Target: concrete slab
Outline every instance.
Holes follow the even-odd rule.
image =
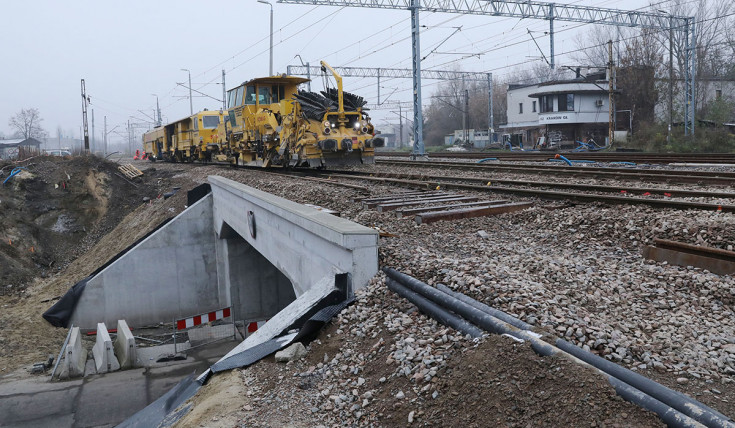
[[[84,422],[85,426],[101,426],[109,424],[115,424],[121,422],[130,415],[131,410],[145,407],[148,403],[147,380],[143,369],[134,369],[109,373],[102,375],[88,377],[77,401],[79,407],[76,411],[75,420]]]
[[[117,425],[161,396],[185,377],[193,373],[201,373],[212,364],[214,358],[218,358],[234,346],[234,342],[230,341],[216,344],[211,347],[191,350],[190,357],[184,364],[158,367],[147,369],[141,368],[89,376],[84,378],[60,382],[48,382],[48,376],[43,376],[20,379],[12,379],[8,376],[0,377],[0,427],[111,427]]]
[[[175,352],[173,344],[167,344],[150,347],[141,347],[137,349],[138,359],[138,364],[142,367],[152,367],[170,364],[176,364],[181,362],[159,363],[156,362],[161,355],[165,355],[184,352],[188,351],[192,347],[188,341],[183,343],[177,343]]]
[[[97,323],[97,329],[96,340],[92,352],[95,363],[95,368],[97,373],[104,373],[120,370],[120,365],[114,353],[111,338],[105,324],[103,323]]]
[[[327,276],[315,284],[307,291],[266,323],[254,333],[225,355],[221,360],[225,360],[231,356],[242,352],[256,345],[269,341],[291,326],[294,322],[300,318],[320,302],[323,298],[336,289],[334,274]]]
[[[62,390],[58,390],[46,392],[36,392],[32,394],[33,399],[29,401],[29,395],[25,394],[6,396],[0,396],[0,426],[6,427],[11,426],[52,426],[47,424],[48,420],[58,415],[73,416],[75,411],[74,406],[75,399],[81,390],[81,386],[75,386]],[[64,426],[70,426],[73,424],[65,425],[56,424],[55,427]]]
[[[117,325],[117,336],[114,345],[115,354],[120,364],[120,369],[128,369],[137,366],[137,349],[134,337],[126,321],[124,320],[118,320]]]

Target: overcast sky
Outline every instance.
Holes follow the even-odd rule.
[[[8,119],[22,108],[39,108],[45,129],[54,137],[60,125],[65,136],[79,137],[82,120],[80,82],[83,77],[92,102],[89,114],[90,129],[94,109],[95,133],[100,140],[105,115],[109,130],[117,126],[110,139],[123,139],[115,132],[124,131],[128,119],[143,126],[153,114],[157,93],[165,122],[189,115],[188,90],[176,84],[187,83],[188,75],[182,68],[191,70],[192,87],[221,100],[221,73],[224,68],[228,90],[243,81],[268,74],[269,6],[252,0],[215,0],[209,1],[171,0],[110,2],[85,0],[3,1],[3,22],[0,26],[4,60],[0,70],[0,133],[11,134]],[[315,65],[322,59],[334,66],[358,66],[411,68],[410,15],[408,11],[279,4],[274,2],[274,70],[282,74],[288,64],[300,64],[295,54]],[[539,50],[530,39],[527,29],[531,30],[547,56],[549,48],[547,21],[422,12],[420,19],[423,26],[421,41],[424,68],[493,72],[497,78],[541,60]],[[555,48],[559,65],[571,60],[563,53],[575,49],[575,35],[591,27],[557,21]],[[381,100],[411,101],[411,80],[381,79]],[[378,100],[376,79],[347,78],[344,89],[365,96],[372,104]],[[627,9],[643,8],[647,3],[643,0],[567,0],[560,3]],[[222,104],[206,96],[193,98],[194,111],[219,108]],[[397,120],[397,115],[385,109],[372,114],[377,125]],[[439,82],[424,80],[424,105]],[[316,78],[311,89],[322,89],[321,79]]]

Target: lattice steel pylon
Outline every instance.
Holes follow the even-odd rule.
[[[298,0],[278,0],[279,3],[349,7],[360,7],[382,9],[399,9],[411,11],[412,30],[414,119],[414,153],[423,154],[421,102],[421,78],[419,32],[419,11],[466,14],[548,20],[552,26],[556,20],[576,22],[667,30],[673,28],[683,33],[687,42],[686,51],[685,84],[685,135],[694,134],[696,39],[694,17],[674,16],[657,12],[634,11],[533,1],[487,0]]]

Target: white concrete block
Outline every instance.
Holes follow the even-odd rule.
[[[114,345],[114,350],[121,369],[127,369],[135,367],[137,364],[137,348],[134,337],[125,320],[118,320],[117,325],[117,336]]]
[[[95,362],[97,373],[104,373],[119,370],[120,366],[118,361],[114,354],[111,338],[104,323],[97,323],[97,330],[96,341],[93,350],[93,355]]]
[[[66,347],[64,351],[64,359],[61,364],[61,368],[59,372],[59,379],[66,379],[84,376],[85,366],[87,358],[87,350],[83,347],[81,334],[79,327],[73,327]]]

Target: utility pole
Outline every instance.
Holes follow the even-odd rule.
[[[107,149],[107,125],[106,114],[104,117],[104,130],[103,149],[103,153],[106,153]]]
[[[84,145],[85,154],[89,152],[89,137],[88,133],[87,112],[87,104],[89,100],[86,94],[85,80],[81,78],[81,89],[83,116]]]
[[[609,59],[608,66],[609,94],[609,146],[612,146],[614,142],[613,113],[614,110],[613,105],[613,80],[614,66],[612,52],[612,40],[608,40],[608,51]]]
[[[191,75],[190,70],[186,69],[181,69],[181,71],[185,71],[188,73],[189,91],[190,111],[190,115],[193,115],[193,107],[192,94]]]
[[[161,112],[159,105],[159,101],[157,96],[157,108],[156,106],[157,111],[157,126],[159,127],[162,125]]]
[[[488,146],[492,141],[492,134],[494,130],[493,109],[493,90],[492,73],[488,73],[487,77],[488,89]]]
[[[549,34],[550,38],[550,68],[552,71],[555,67],[554,39],[554,3],[550,3],[549,6],[549,17],[548,17],[550,28]]]
[[[672,131],[673,125],[673,87],[674,83],[673,68],[673,15],[670,14],[669,37],[669,106],[668,104],[669,111],[669,118],[667,139],[667,143],[671,142]]]
[[[270,6],[270,50],[269,48],[270,54],[269,76],[273,76],[273,5],[269,2],[265,0],[256,0],[260,3],[266,4]]]
[[[95,141],[95,134],[94,115],[94,111],[92,108],[91,113],[91,130],[92,128],[91,137],[91,147],[94,148],[96,144]]]
[[[128,146],[129,152],[132,156],[133,151],[132,150],[132,138],[131,129],[130,120],[127,121],[128,135]]]
[[[403,125],[402,108],[400,102],[398,106],[399,108],[399,147],[402,148],[404,144],[403,137]]]
[[[225,72],[225,71],[226,70],[222,69],[222,80],[223,98],[222,96],[223,102],[223,112],[227,109],[227,105],[226,104],[227,100],[226,93]]]
[[[468,96],[467,92],[465,79],[463,77],[462,82],[462,90],[464,98],[464,107],[462,110],[462,115],[463,137],[463,143],[467,145],[469,138],[467,124],[467,114],[468,112],[466,107],[467,103],[467,96]]]
[[[469,106],[468,102],[469,96],[468,91],[469,90],[465,89],[464,98],[464,122],[465,142],[468,143],[470,138],[469,131]]]

